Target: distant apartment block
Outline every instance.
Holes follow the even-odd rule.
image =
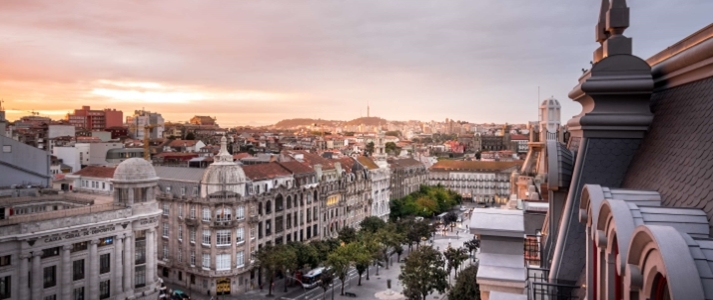
[[[163,137],[164,127],[164,119],[160,113],[158,113],[142,110],[136,110],[132,116],[126,116],[126,124],[128,128],[129,135],[133,138],[143,140],[146,126],[150,126],[149,133],[149,138],[152,139]]]
[[[74,113],[68,114],[66,118],[69,123],[73,125],[78,129],[83,129],[91,131],[102,131],[109,127],[122,126],[123,112],[119,110],[114,109],[94,110],[90,109],[90,106],[82,106],[82,109],[75,109]]]

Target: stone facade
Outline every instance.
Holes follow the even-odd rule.
[[[3,199],[0,205],[6,213],[0,221],[0,255],[4,265],[0,267],[0,279],[3,283],[0,293],[11,299],[46,299],[53,296],[60,299],[156,299],[159,282],[156,273],[156,227],[160,213],[155,198],[157,178],[151,166],[142,160],[134,161],[130,160],[118,167],[113,181],[115,186],[113,201],[101,203],[90,195],[81,197],[61,195],[37,197]],[[125,176],[129,170],[137,170],[130,176]]]
[[[402,198],[411,193],[418,191],[421,185],[428,183],[428,171],[423,163],[411,158],[403,158],[401,159],[389,159],[388,161],[391,171],[391,189],[391,199],[397,199]]]

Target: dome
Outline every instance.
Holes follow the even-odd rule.
[[[155,170],[151,164],[145,160],[140,158],[130,158],[120,163],[116,168],[113,178],[115,181],[128,182],[136,182],[152,180],[158,180]]]
[[[240,165],[236,164],[230,165],[221,165],[211,164],[206,170],[203,175],[202,183],[210,185],[223,185],[242,184],[246,182],[247,178],[243,170]]]
[[[560,103],[553,97],[549,97],[551,98],[546,99],[541,103],[541,107],[560,107]]]

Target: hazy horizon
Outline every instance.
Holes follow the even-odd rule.
[[[543,99],[553,96],[561,102],[563,122],[580,111],[580,106],[567,98],[595,50],[594,29],[601,1],[450,1],[446,2],[364,1],[219,2],[163,1],[140,2],[24,1],[0,1],[0,40],[0,94],[9,119],[17,119],[33,110],[56,119],[86,104],[96,109],[113,108],[123,110],[125,116],[139,109],[160,112],[167,121],[182,122],[197,114],[215,116],[221,126],[273,124],[282,119],[311,118],[346,121],[366,115],[367,102],[371,108],[371,115],[390,120],[442,121],[447,118],[475,123],[523,123],[537,119],[536,105]],[[628,0],[632,18],[626,35],[633,38],[634,53],[645,59],[709,24],[713,1],[697,0]]]

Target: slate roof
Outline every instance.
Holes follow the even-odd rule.
[[[165,166],[154,166],[157,175],[161,180],[180,181],[184,181],[193,182],[197,183],[201,181],[204,173],[205,169],[199,168],[172,167]]]
[[[279,164],[274,162],[270,162],[272,163],[267,163],[251,165],[246,165],[242,167],[245,174],[250,180],[256,181],[268,179],[273,178],[280,176],[289,176],[293,174]]]
[[[113,178],[116,168],[114,167],[92,166],[88,166],[72,174],[85,177],[104,178]]]
[[[500,171],[515,167],[520,167],[523,163],[523,161],[464,161],[446,160],[442,160],[431,166],[430,170],[435,171],[465,171],[470,172],[483,171],[487,172]]]
[[[404,158],[400,159],[389,159],[388,162],[390,166],[391,164],[391,168],[401,168],[416,167],[420,166],[425,167],[422,163],[412,158]]]
[[[704,210],[709,218],[709,226],[713,226],[713,163],[713,98],[713,77],[658,92],[652,96],[651,103],[654,119],[642,144],[633,160],[623,183],[623,187],[632,189],[655,190],[662,194],[663,206],[694,207]]]

